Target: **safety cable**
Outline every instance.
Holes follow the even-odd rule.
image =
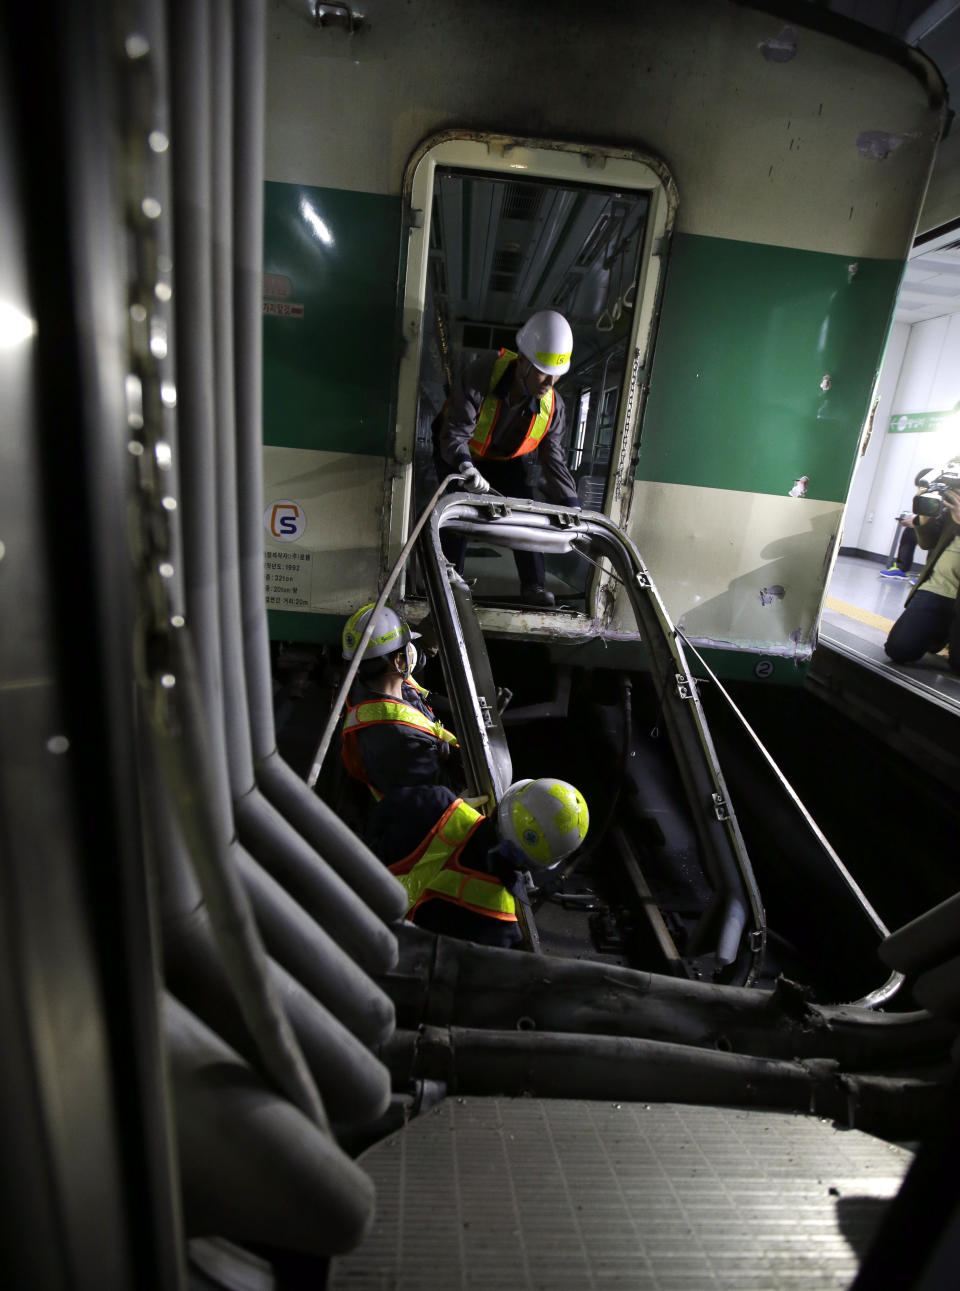
[[[600,562],[582,551],[578,545],[578,539],[574,539],[572,545],[578,556],[579,556],[597,569],[602,574],[619,584],[624,585],[627,580],[612,570],[604,570]]]
[[[679,628],[674,628],[674,634],[689,648],[727,703],[783,787],[852,894],[857,900],[883,940],[889,935],[889,931],[872,906],[789,782],[732,698],[696,648]],[[894,970],[886,982],[860,999],[850,1002],[854,1007],[875,1008],[885,1003],[897,993],[905,979],[902,973]]]
[[[789,796],[818,842],[829,857],[851,892],[861,904],[879,934],[884,938],[889,935],[889,931],[875,911],[856,882],[754,730],[727,691],[696,648],[679,628],[674,628],[674,634],[688,647],[705,671],[709,679],[717,688]]]
[[[459,473],[452,473],[445,477],[422,512],[392,568],[375,604],[333,703],[327,722],[306,779],[309,789],[315,787],[341,714],[346,698],[357,672],[365,650],[373,634],[375,622],[412,550],[414,544],[426,522],[450,484],[464,479]]]

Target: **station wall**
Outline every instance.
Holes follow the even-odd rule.
[[[877,392],[878,398],[871,435],[854,477],[845,517],[842,548],[886,558],[893,545],[898,513],[909,510],[915,491],[914,476],[924,468],[939,468],[951,457],[960,454],[960,414],[935,422],[928,414],[950,412],[960,401],[960,314],[949,314],[913,324],[895,323],[889,337]]]

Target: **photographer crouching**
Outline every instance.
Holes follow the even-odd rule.
[[[953,671],[960,672],[960,483],[959,462],[954,461],[914,499],[914,522],[919,546],[929,553],[925,566],[906,599],[903,612],[894,624],[884,645],[885,653],[896,663],[914,662],[928,652],[937,653],[947,645],[949,665]]]

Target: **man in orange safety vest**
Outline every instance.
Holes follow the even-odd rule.
[[[554,310],[544,310],[533,315],[517,332],[517,351],[501,350],[497,356],[483,355],[465,368],[443,412],[434,422],[435,458],[438,472],[460,471],[468,491],[486,493],[491,487],[507,496],[530,498],[542,472],[544,490],[551,501],[579,510],[576,485],[566,463],[565,403],[554,387],[555,380],[570,368],[573,345],[573,333],[566,319]],[[525,605],[551,609],[556,598],[545,586],[545,566],[543,553],[517,550],[513,553],[521,583],[521,599]],[[448,530],[441,537],[446,555],[462,574],[467,540]]]

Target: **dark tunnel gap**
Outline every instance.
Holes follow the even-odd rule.
[[[801,689],[769,688],[745,683],[730,689],[786,776],[882,918],[893,929],[953,893],[949,848],[923,837],[925,807],[941,818],[943,792],[923,782],[919,767],[842,722],[826,705]],[[567,712],[507,727],[515,779],[551,774],[575,782],[590,803],[592,824],[605,820],[612,794],[619,797],[613,822],[623,831],[680,953],[711,892],[700,863],[676,764],[665,735],[655,739],[661,707],[649,673],[632,673],[631,756],[620,784],[623,729],[620,702],[621,673],[573,666]],[[878,986],[885,976],[871,929],[850,915],[850,898],[770,770],[709,683],[699,686],[709,729],[758,881],[768,920],[768,947],[758,985],[771,985],[779,973],[803,982],[821,1002],[854,999]],[[637,896],[607,841],[565,880],[558,896],[543,905],[537,915],[549,953],[599,958],[659,972],[665,967],[643,917]],[[335,686],[340,654],[332,648],[275,648],[275,693],[281,754],[305,769]],[[512,691],[511,709],[552,702],[558,693],[558,669],[549,644],[490,638],[487,643],[495,680]],[[369,804],[342,773],[336,745],[329,755],[318,789],[358,830]],[[420,675],[443,709],[443,683],[439,660],[428,660]],[[904,814],[891,804],[890,782],[908,785],[912,811]],[[670,812],[651,808],[648,792],[651,769],[655,769],[661,797],[676,805]],[[889,1007],[905,1009],[915,1006],[906,987]],[[584,897],[578,908],[562,906],[563,895]],[[710,966],[687,965],[709,978]]]

